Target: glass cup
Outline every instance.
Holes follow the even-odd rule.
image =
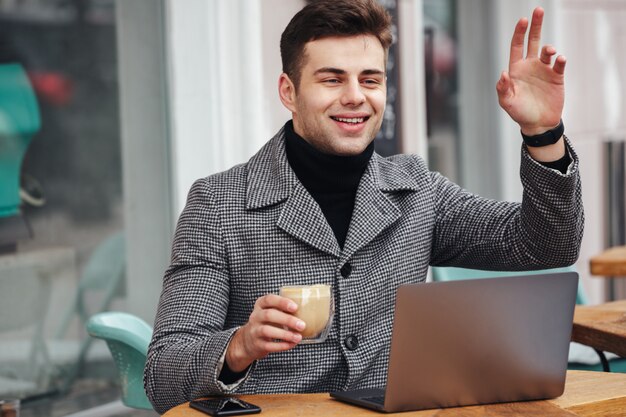
[[[6,400],[0,400],[0,417],[20,417],[20,399],[8,399]]]
[[[305,344],[321,343],[325,341],[331,328],[334,315],[334,302],[332,286],[324,284],[318,284],[309,286],[285,286],[280,289],[279,295],[290,299],[298,305],[298,310],[293,314],[306,323],[306,327],[301,333],[303,338],[300,343]]]

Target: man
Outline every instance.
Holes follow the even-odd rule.
[[[526,58],[523,43],[529,21],[521,18],[514,31],[509,69],[496,84],[500,104],[520,126],[527,144],[522,147],[521,176],[525,191],[522,204],[487,200],[471,194],[436,173],[429,172],[420,157],[405,155],[383,158],[373,152],[373,140],[381,125],[386,96],[385,63],[391,39],[389,15],[373,0],[322,0],[311,3],[296,15],[282,34],[281,45],[284,72],[279,79],[280,99],[294,118],[247,163],[195,182],[176,229],[171,266],[166,273],[145,373],[146,390],[157,412],[197,397],[228,393],[315,392],[383,386],[385,382],[396,288],[403,283],[424,281],[430,264],[501,270],[529,270],[570,265],[577,259],[583,223],[577,156],[562,135],[563,81],[565,59],[550,46],[539,48],[543,10],[534,10]],[[304,324],[293,315],[297,307],[289,300],[276,295],[281,285],[333,284],[336,307],[335,320],[325,343],[299,344]]]

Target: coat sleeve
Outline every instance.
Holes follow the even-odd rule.
[[[226,393],[227,389],[218,379],[222,357],[236,328],[224,329],[229,302],[229,270],[220,221],[219,210],[207,179],[196,181],[190,190],[186,206],[179,219],[173,244],[171,265],[166,271],[156,317],[153,336],[149,347],[144,376],[144,383],[147,395],[157,412],[161,413],[181,403],[203,396]]]
[[[546,167],[531,158],[526,149],[522,146],[521,179],[524,190],[521,203],[503,202],[482,198],[462,189],[437,173],[431,173],[431,177],[435,199],[436,223],[434,231],[431,265],[442,266],[452,266],[488,270],[531,270],[571,266],[578,258],[583,231],[584,219],[578,163],[578,158],[567,139],[567,150],[573,159],[566,175]]]

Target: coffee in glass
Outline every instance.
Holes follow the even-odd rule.
[[[325,342],[331,327],[334,314],[334,301],[331,285],[321,284],[308,286],[285,286],[280,289],[279,295],[290,299],[298,305],[298,310],[293,314],[306,323],[306,327],[301,333],[303,338],[301,343],[306,344]]]

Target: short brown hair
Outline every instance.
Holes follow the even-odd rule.
[[[297,13],[291,20],[282,34],[280,44],[283,72],[287,74],[298,88],[305,56],[305,44],[311,41],[332,36],[374,35],[381,43],[386,55],[392,42],[391,23],[391,15],[375,0],[314,0]]]

